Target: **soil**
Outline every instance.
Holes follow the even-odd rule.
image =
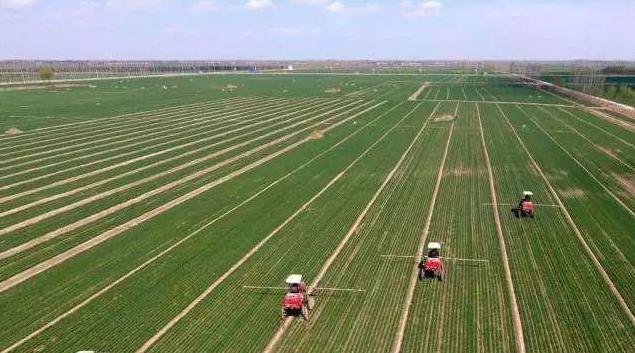
[[[456,117],[453,115],[449,114],[445,114],[443,115],[442,115],[433,119],[434,122],[445,122],[454,121]]]
[[[431,82],[427,82],[420,86],[419,89],[409,97],[408,98],[409,101],[413,101],[417,100],[417,99],[421,93],[422,92],[427,88],[430,83]]]
[[[340,88],[335,87],[333,88],[329,88],[324,91],[324,93],[333,94],[339,93],[341,91]]]
[[[470,168],[458,168],[456,169],[449,170],[444,174],[446,175],[459,177],[461,176],[474,175],[476,171]]]
[[[589,108],[590,109],[584,109],[586,110],[598,117],[602,118],[602,119],[617,125],[626,129],[630,131],[635,132],[635,124],[630,123],[613,117],[598,110]]]
[[[560,190],[562,191],[560,193],[563,198],[572,199],[577,199],[585,197],[585,192],[582,190],[578,188],[571,188],[569,189]]]
[[[616,173],[612,173],[613,175],[619,182],[631,195],[635,196],[635,176],[632,175],[628,176],[621,175]]]
[[[23,133],[24,132],[18,129],[19,128],[12,127],[5,131],[5,135],[11,136],[16,135]]]
[[[618,158],[613,149],[612,149],[605,147],[601,146],[597,146],[598,150],[599,148],[600,150],[613,158],[617,159]]]
[[[316,139],[320,139],[324,137],[323,132],[322,130],[312,132],[309,136],[309,139],[313,140]]]

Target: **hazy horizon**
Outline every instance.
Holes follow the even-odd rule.
[[[393,60],[498,61],[631,61],[635,60],[635,41],[631,38],[635,30],[635,0],[487,1],[360,1],[300,0],[184,0],[0,0],[0,60],[279,60],[283,61],[320,60]]]

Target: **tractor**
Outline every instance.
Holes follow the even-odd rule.
[[[517,218],[523,218],[525,217],[534,218],[535,214],[535,206],[530,197],[534,194],[530,191],[523,191],[523,198],[519,202],[518,206],[512,209],[512,211]]]
[[[441,282],[443,275],[443,264],[441,254],[440,255],[441,244],[437,242],[430,242],[427,247],[428,251],[427,255],[420,261],[419,266],[419,279],[423,280],[426,278],[432,278],[436,277]]]
[[[305,284],[302,280],[302,275],[297,274],[293,274],[288,276],[285,282],[288,284],[288,292],[284,297],[282,301],[281,317],[284,319],[288,316],[293,316],[302,315],[306,321],[309,319],[309,311],[313,306],[313,298],[310,298]]]

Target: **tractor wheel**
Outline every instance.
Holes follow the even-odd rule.
[[[419,272],[419,278],[422,282],[424,280],[425,276],[424,269],[420,269]]]
[[[437,276],[438,280],[438,281],[442,281],[442,274],[440,274]]]
[[[307,305],[303,305],[301,311],[302,315],[307,322],[309,319],[309,315]]]
[[[285,308],[282,308],[281,311],[281,319],[284,320],[286,319],[287,315]]]

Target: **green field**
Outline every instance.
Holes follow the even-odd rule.
[[[573,99],[532,89],[509,77],[493,75],[409,74],[229,74],[225,75],[104,80],[44,86],[0,89],[0,129],[20,131],[0,136],[0,353],[13,352],[348,352],[594,352],[635,352],[635,120],[587,108]],[[291,273],[302,273],[316,301],[307,321],[300,317],[280,318],[283,280]],[[430,241],[441,242],[445,268],[443,281],[417,279],[417,261]],[[510,211],[525,190],[531,190],[538,205],[535,219],[517,219]]]

